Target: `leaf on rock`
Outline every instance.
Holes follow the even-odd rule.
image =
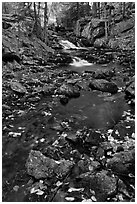
[[[74,201],[76,199],[73,197],[65,197],[65,200],[70,201]]]

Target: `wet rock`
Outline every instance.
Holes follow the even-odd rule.
[[[87,188],[87,187],[94,191],[95,191],[95,196],[97,200],[97,202],[102,202],[107,200],[107,198],[115,194],[116,192],[117,184],[116,186],[117,182],[116,178],[111,175],[110,176],[106,170],[102,170],[101,172],[93,173],[89,173],[89,172],[82,174],[78,177],[76,178],[76,182],[78,182],[83,188],[83,186]]]
[[[80,96],[80,92],[78,87],[76,86],[69,85],[65,84],[64,84],[59,88],[58,92],[59,94],[64,95],[70,98],[75,97],[79,97]]]
[[[96,79],[98,80],[93,80],[90,82],[89,87],[93,90],[98,90],[104,92],[108,92],[113,94],[117,93],[118,89],[117,85],[113,82],[110,82],[106,80],[102,79]]]
[[[66,105],[68,103],[69,99],[68,97],[64,96],[60,96],[60,102],[62,105]]]
[[[85,145],[88,146],[98,146],[103,140],[102,136],[100,135],[102,134],[95,131],[93,131],[86,137],[85,141]]]
[[[36,178],[36,179],[45,178],[50,178],[57,175],[62,177],[63,176],[67,174],[73,165],[73,162],[69,161],[63,159],[59,161],[55,161],[54,159],[50,159],[50,158],[45,156],[39,151],[31,150],[31,153],[30,151],[29,156],[26,163],[27,173],[32,176]]]
[[[120,152],[115,154],[113,158],[109,159],[107,163],[107,167],[109,168],[116,173],[120,175],[127,175],[131,172],[134,173],[135,169],[134,165],[135,163],[135,150],[133,149],[134,150],[124,151],[126,152],[122,151]]]

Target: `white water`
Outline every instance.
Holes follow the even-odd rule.
[[[87,48],[79,47],[75,46],[75,45],[67,40],[60,40],[59,42],[63,47],[63,48],[68,50],[69,49],[74,49],[78,50],[79,49],[85,49]]]
[[[74,57],[73,60],[73,62],[69,65],[77,67],[86,66],[93,65],[93,64],[88,62],[88,61],[81,59],[78,57]]]

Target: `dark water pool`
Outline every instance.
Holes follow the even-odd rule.
[[[121,118],[124,110],[128,110],[130,108],[129,107],[125,101],[124,98],[123,94],[119,94],[119,93],[114,96],[110,96],[110,95],[106,96],[106,94],[102,94],[98,92],[94,91],[89,91],[85,92],[81,92],[81,96],[79,98],[71,99],[67,105],[65,106],[58,106],[55,112],[56,117],[61,118],[75,119],[78,121],[77,125],[79,126],[84,125],[91,128],[112,128]]]

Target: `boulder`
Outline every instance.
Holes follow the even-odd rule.
[[[96,38],[100,38],[100,37],[104,36],[105,32],[104,28],[105,26],[104,22],[102,20],[98,19],[93,19],[87,18],[87,21],[85,18],[85,22],[83,19],[81,19],[78,21],[77,22],[75,32],[76,35],[79,36],[83,37],[89,40],[93,43],[93,42]]]
[[[92,80],[89,85],[89,87],[93,90],[98,90],[104,92],[108,92],[113,94],[117,93],[118,89],[117,85],[113,82],[110,82],[106,80],[102,79],[95,79],[97,80]]]
[[[107,167],[109,168],[117,174],[120,175],[128,175],[130,173],[134,174],[135,172],[135,149],[131,149],[133,150],[124,151],[126,152],[123,151],[116,153],[113,158],[109,159],[107,163]]]
[[[111,30],[111,36],[120,36],[121,34],[122,33],[123,33],[131,29],[135,26],[135,22],[134,18],[130,18],[130,19],[123,21],[120,22],[115,25]]]
[[[69,85],[65,84],[63,84],[59,89],[57,92],[58,94],[67,96],[67,97],[71,98],[75,97],[79,97],[80,96],[80,92],[78,87],[76,86]]]
[[[107,43],[107,41],[105,37],[101,37],[103,38],[97,38],[94,43],[94,46],[98,48],[103,47],[105,47]]]
[[[55,160],[45,156],[39,151],[31,150],[31,153],[30,151],[29,156],[26,163],[27,173],[32,176],[36,178],[36,179],[47,178],[52,178],[52,177],[57,175],[63,177],[61,176],[65,176],[69,171],[73,165],[73,162],[69,161],[63,159],[58,161]]]
[[[97,28],[93,30],[92,35],[92,36],[94,39],[103,37],[105,35],[105,31],[104,27],[97,27]]]
[[[107,198],[115,194],[116,192],[117,186],[117,182],[116,178],[111,176],[106,170],[102,170],[101,172],[93,173],[88,172],[80,175],[78,178],[77,182],[78,182],[78,180],[81,185],[83,188],[83,186],[87,188],[87,187],[91,189],[93,191],[95,191],[95,197],[98,203],[99,202],[103,202],[107,201]]]

